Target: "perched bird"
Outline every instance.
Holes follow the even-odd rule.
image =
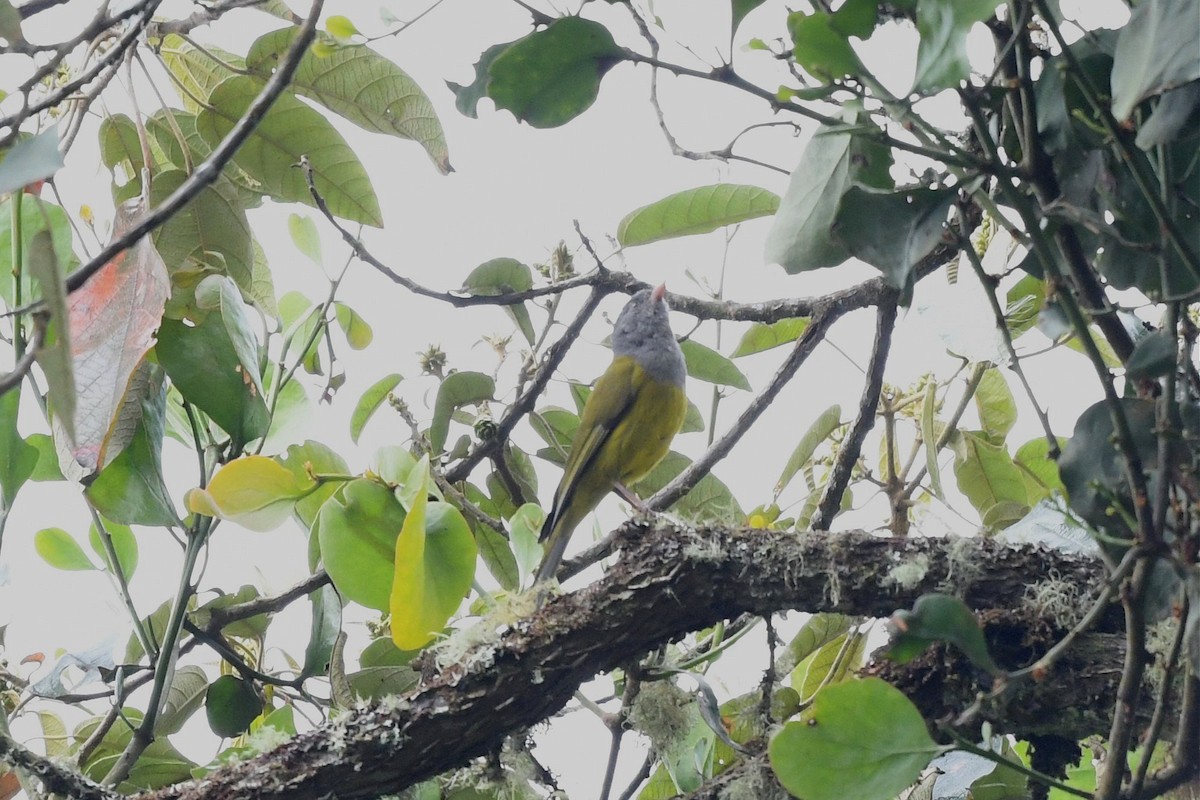
[[[684,421],[687,405],[684,388],[686,372],[683,354],[670,327],[664,285],[637,292],[621,310],[611,336],[613,360],[594,387],[585,404],[564,472],[539,538],[547,548],[535,580],[540,583],[553,578],[572,532],[609,491],[641,480],[667,455],[670,443]]]

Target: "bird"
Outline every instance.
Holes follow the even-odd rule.
[[[688,406],[685,391],[686,367],[683,353],[670,326],[665,284],[637,291],[620,312],[611,335],[613,359],[586,400],[560,482],[539,537],[546,550],[536,575],[535,586],[553,579],[572,532],[610,490],[625,488],[646,476],[662,460],[683,423]]]

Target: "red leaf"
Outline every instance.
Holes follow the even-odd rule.
[[[136,415],[122,414],[122,408],[139,406],[138,390],[145,387],[142,381],[130,383],[137,367],[153,344],[169,292],[168,270],[148,235],[132,247],[112,259],[83,286],[69,296],[69,324],[76,391],[75,439],[71,454],[83,473],[68,477],[84,477],[96,473],[124,448],[136,427]],[[112,234],[115,239],[131,228],[142,212],[141,200],[133,200],[119,207]]]

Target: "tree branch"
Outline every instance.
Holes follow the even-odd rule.
[[[504,635],[439,668],[437,648],[425,657],[423,684],[407,696],[351,713],[255,759],[216,771],[201,781],[143,794],[143,800],[205,800],[249,796],[262,800],[308,800],[334,792],[344,800],[396,791],[491,751],[509,732],[535,724],[562,708],[582,683],[687,633],[744,613],[767,614],[782,610],[830,611],[878,617],[911,605],[920,594],[936,590],[956,593],[974,608],[992,608],[1003,625],[996,656],[1009,667],[1029,656],[1030,644],[1056,638],[1026,598],[1029,575],[1053,575],[1076,586],[1101,586],[1104,568],[1098,559],[1032,547],[1010,547],[985,539],[882,538],[862,533],[798,535],[760,530],[688,529],[629,523],[620,530],[621,557],[602,580],[579,592],[550,600],[539,612],[506,628]],[[1076,737],[1081,726],[1097,730],[1083,708],[1061,714],[1063,702],[1079,702],[1082,687],[1099,720],[1112,702],[1120,653],[1103,650],[1102,645],[1122,643],[1123,636],[1105,632],[1120,624],[1120,613],[1103,618],[1100,631],[1078,649],[1096,663],[1068,655],[1039,682],[1030,682],[996,722],[998,729],[1013,730],[1032,725]],[[959,682],[959,694],[936,693],[933,702],[943,705],[963,696],[967,703],[979,690],[971,670],[958,663],[946,668],[934,661],[914,673],[917,688]],[[899,583],[891,577],[899,565],[921,564],[921,579]]]

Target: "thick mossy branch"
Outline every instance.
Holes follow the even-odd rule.
[[[455,663],[438,670],[430,666],[420,687],[409,696],[349,714],[255,759],[216,772],[203,780],[142,795],[147,798],[266,798],[371,797],[395,791],[459,765],[494,748],[510,732],[538,723],[562,708],[583,682],[688,633],[743,613],[764,614],[785,610],[828,611],[882,617],[911,604],[920,594],[936,590],[956,594],[990,620],[1013,620],[1004,638],[1029,645],[1041,642],[1051,626],[1034,611],[1031,589],[1047,577],[1079,588],[1079,604],[1094,596],[1105,577],[1099,560],[1033,547],[1009,547],[984,539],[885,538],[863,533],[797,535],[756,530],[657,528],[633,521],[620,532],[621,556],[603,579],[582,590],[553,599],[532,616],[520,618]],[[1040,719],[1040,730],[1080,737],[1083,711],[1070,717],[1037,709],[1060,708],[1063,696],[1083,692],[1099,718],[1113,700],[1106,680],[1080,684],[1079,668],[1099,677],[1119,669],[1120,653],[1101,646],[1090,650],[1099,663],[1078,666],[1068,660],[1021,695],[1017,718]],[[945,711],[961,694],[965,703],[982,686],[967,680],[954,687],[946,676],[931,684],[941,670],[965,671],[945,657],[939,663],[920,663],[917,681],[911,669],[892,676],[902,683],[907,671],[918,704]],[[1120,614],[1102,618],[1100,635],[1120,624]],[[941,687],[931,699],[918,690],[931,685]],[[1014,651],[1036,657],[1036,646]],[[999,729],[1008,729],[1004,717],[995,720]]]

